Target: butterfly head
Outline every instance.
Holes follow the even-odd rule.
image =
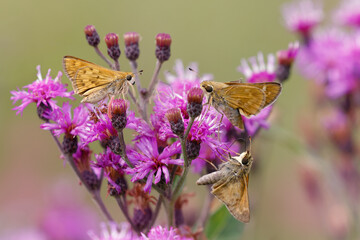
[[[135,78],[134,73],[128,72],[125,78],[131,85],[134,85],[135,83]]]
[[[244,166],[250,166],[252,163],[252,157],[250,151],[246,150],[248,151],[245,151],[238,156],[236,157],[232,157],[232,159],[233,159],[239,163],[240,164]]]
[[[202,82],[201,82],[200,86],[202,90],[203,90],[205,94],[210,94],[212,93],[214,89],[213,84],[209,81],[204,81]]]

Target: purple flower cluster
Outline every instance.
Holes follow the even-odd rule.
[[[20,100],[21,104],[13,109],[17,111],[16,115],[17,114],[22,113],[25,108],[31,103],[34,102],[38,108],[41,106],[50,110],[56,108],[56,103],[53,99],[57,97],[61,97],[65,98],[74,99],[72,96],[74,92],[68,92],[66,88],[67,84],[61,84],[61,78],[62,74],[60,71],[54,80],[50,75],[50,68],[44,80],[41,74],[40,67],[41,66],[37,66],[37,79],[32,83],[22,88],[27,89],[27,91],[18,89],[18,91],[11,91],[12,96],[13,104]],[[43,117],[42,115],[38,117]]]
[[[13,109],[20,113],[32,102],[36,103],[39,117],[44,120],[41,129],[49,130],[66,160],[103,211],[109,222],[113,222],[112,218],[101,200],[100,192],[103,178],[107,180],[108,194],[115,199],[129,224],[118,226],[110,225],[110,233],[104,224],[102,237],[90,233],[91,239],[188,239],[184,235],[192,235],[191,229],[182,235],[178,229],[189,229],[184,220],[175,222],[177,229],[172,228],[166,229],[160,226],[151,228],[163,202],[169,202],[168,207],[178,214],[181,210],[181,203],[175,211],[175,201],[179,199],[190,165],[198,172],[211,171],[213,166],[218,164],[230,154],[235,155],[240,151],[240,143],[250,136],[254,136],[259,130],[270,126],[268,119],[272,110],[272,106],[262,110],[256,117],[244,118],[246,131],[235,128],[228,120],[207,103],[208,99],[204,98],[204,92],[200,87],[201,81],[212,81],[212,75],[208,74],[199,77],[197,64],[193,63],[185,69],[181,60],[177,60],[174,69],[175,73],[165,73],[166,83],[159,81],[160,68],[171,56],[170,48],[172,40],[169,34],[161,33],[156,36],[156,69],[148,89],[142,87],[136,61],[140,55],[139,43],[140,35],[134,31],[124,34],[125,44],[125,54],[130,62],[139,94],[136,98],[132,92],[123,93],[133,102],[109,96],[110,101],[103,100],[95,104],[85,103],[76,107],[65,101],[62,106],[58,106],[54,98],[61,97],[73,100],[72,93],[67,91],[66,86],[60,82],[61,73],[53,80],[50,76],[50,70],[44,80],[41,75],[39,66],[37,80],[24,88],[28,90],[13,91],[11,99],[15,104],[19,99],[23,102]],[[288,79],[292,63],[297,55],[298,45],[294,43],[276,55],[268,54],[266,61],[262,53],[241,62],[239,70],[245,77],[247,83],[271,82],[276,81],[282,82]],[[93,25],[87,25],[84,30],[87,42],[113,70],[120,71],[119,58],[121,54],[118,34],[112,33],[106,35],[105,40],[110,61],[98,48],[100,37]],[[94,142],[99,142],[103,152],[94,153],[92,148]],[[152,114],[147,114],[149,101],[153,101]],[[132,141],[126,143],[124,136],[129,137],[132,132]],[[157,199],[152,194],[155,189],[159,195]],[[138,116],[130,107],[136,107]],[[63,141],[60,145],[59,137],[63,137]],[[170,226],[173,220],[169,217]]]
[[[354,91],[358,88],[359,71],[360,63],[359,58],[360,54],[359,35],[356,28],[354,31],[345,31],[336,25],[328,27],[324,29],[315,29],[316,25],[322,20],[323,12],[318,5],[309,1],[302,1],[294,5],[290,11],[289,6],[284,8],[284,17],[287,25],[293,24],[293,20],[294,16],[304,16],[301,18],[297,18],[297,25],[301,24],[306,18],[301,6],[305,5],[310,8],[306,11],[317,13],[317,19],[307,33],[307,40],[301,48],[299,54],[298,66],[306,78],[316,81],[319,85],[323,86],[325,94],[330,98],[335,99],[339,98]],[[357,28],[359,26],[360,12],[358,6],[360,6],[358,1],[348,1],[342,1],[340,8],[334,12],[333,18],[339,21],[335,21]]]

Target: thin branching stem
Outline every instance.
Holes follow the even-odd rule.
[[[115,62],[114,66],[115,70],[120,71],[120,65],[118,59],[117,59],[113,62]]]
[[[163,63],[158,60],[157,60],[155,68],[151,81],[149,85],[149,86],[145,101],[148,103],[159,81],[159,79],[158,77],[162,64]]]
[[[95,201],[98,205],[105,216],[110,222],[114,222],[114,220],[108,211],[103,202],[101,198],[99,190],[95,190],[91,189],[91,188],[83,178],[83,177],[76,165],[72,156],[72,154],[65,154],[65,157],[67,161],[73,169],[76,174],[80,180],[83,185],[85,186],[89,193],[91,193],[92,196]]]
[[[113,218],[112,217],[105,206],[100,196],[99,191],[100,190],[92,190],[84,180],[75,163],[71,154],[64,154],[62,146],[60,143],[58,138],[54,135],[53,131],[50,131],[50,132],[60,151],[65,157],[68,163],[69,163],[73,170],[79,178],[82,183],[86,188],[93,198],[98,205],[102,212],[104,214],[108,221],[113,222],[114,222]]]
[[[184,160],[184,170],[182,175],[177,183],[175,188],[174,189],[172,199],[175,202],[180,193],[185,180],[187,176],[190,165],[190,163],[187,156],[186,147],[186,140],[189,134],[191,128],[193,124],[195,119],[191,117],[187,127],[187,128],[183,137],[180,138],[182,150],[182,152]]]
[[[95,50],[98,55],[108,64],[111,69],[113,69],[114,66],[113,65],[111,61],[102,53],[100,49],[96,46],[97,47],[94,47]]]
[[[135,77],[135,84],[137,88],[139,96],[139,104],[137,101],[136,104],[137,108],[139,113],[144,120],[147,119],[147,113],[145,107],[145,96],[146,95],[142,94],[141,88],[142,90],[141,83],[137,66],[137,62],[135,61],[130,61],[130,65],[133,73],[134,73]]]
[[[160,208],[163,200],[163,196],[161,195],[160,194],[155,208],[155,211],[151,220],[145,232],[147,234],[150,230],[151,228],[154,224],[160,211]]]
[[[120,197],[121,196],[115,196],[115,198],[119,206],[125,217],[130,224],[133,230],[136,231],[136,228],[132,220],[129,215],[127,207],[125,207],[125,206]]]

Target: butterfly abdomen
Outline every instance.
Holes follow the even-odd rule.
[[[217,182],[221,179],[223,178],[223,172],[221,171],[217,171],[203,176],[196,181],[197,185],[206,185],[213,184]]]

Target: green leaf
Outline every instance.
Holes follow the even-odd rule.
[[[228,212],[227,208],[223,205],[221,207],[211,215],[208,221],[205,229],[205,233],[208,239],[210,240],[217,239],[228,240],[239,239],[239,237],[242,233],[244,228],[244,223],[242,223],[238,221]]]

